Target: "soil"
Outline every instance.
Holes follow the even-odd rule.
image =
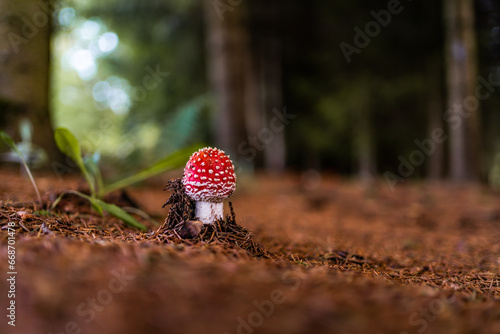
[[[174,223],[164,220],[170,212],[189,206],[180,202],[175,187],[163,192],[164,185],[176,175],[155,179],[106,199],[130,209],[136,218],[149,228],[143,233],[106,214],[102,217],[91,210],[89,204],[74,197],[65,198],[53,212],[46,207],[64,189],[81,189],[84,185],[76,175],[65,176],[63,181],[50,174],[34,174],[46,204],[34,206],[35,194],[28,180],[16,170],[2,168],[0,174],[0,276],[4,277],[0,282],[0,333],[221,333],[500,333],[500,196],[481,186],[420,183],[402,185],[393,190],[383,182],[364,184],[331,176],[303,175],[240,177],[237,190],[231,198],[233,215],[227,202],[225,209],[228,217],[213,227],[204,227],[188,233],[181,228],[190,218],[189,214]],[[15,235],[15,287],[9,283],[8,243]],[[13,299],[15,303],[15,327],[9,325],[8,308]],[[138,208],[147,212],[150,218],[136,215]],[[162,207],[172,194],[171,206]],[[16,232],[9,236],[9,222]],[[13,288],[16,297],[7,296]]]

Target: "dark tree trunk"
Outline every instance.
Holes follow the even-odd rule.
[[[444,10],[446,29],[446,41],[447,91],[448,97],[446,118],[449,124],[450,146],[450,176],[454,182],[474,181],[478,179],[479,143],[479,115],[477,99],[474,94],[474,88],[476,80],[476,43],[474,29],[474,11],[473,0],[444,0]]]
[[[248,79],[245,75],[249,65],[249,50],[247,33],[244,21],[245,3],[233,6],[221,1],[204,0],[204,9],[206,20],[209,77],[212,89],[216,95],[217,100],[216,109],[216,114],[214,118],[214,129],[216,136],[216,144],[220,149],[224,149],[236,156],[236,161],[243,156],[238,151],[238,147],[247,140],[245,124],[245,115],[246,105],[245,100],[247,95],[246,88]]]
[[[428,173],[428,178],[433,180],[437,180],[442,179],[444,172],[444,143],[434,143],[435,145],[433,153],[429,156]],[[443,127],[442,112],[443,108],[443,104],[441,100],[441,97],[433,93],[429,101],[428,111],[429,113],[429,125],[428,134],[431,139],[432,134],[435,129],[442,129]]]
[[[0,127],[19,140],[19,121],[23,118],[29,119],[35,128],[32,137],[33,143],[44,149],[49,158],[49,162],[60,160],[61,154],[55,145],[49,111],[49,92],[50,44],[52,8],[48,1],[35,1],[1,0],[0,5]]]
[[[259,164],[261,157],[263,163],[258,165],[268,171],[281,172],[285,169],[286,159],[286,143],[285,139],[286,125],[281,124],[277,126],[275,120],[277,113],[282,113],[286,107],[283,101],[283,77],[282,73],[283,63],[283,34],[282,17],[285,13],[281,2],[275,1],[255,0],[249,3],[249,11],[251,15],[251,21],[249,25],[252,33],[251,44],[252,53],[251,54],[254,71],[248,75],[257,74],[255,82],[258,86],[257,94],[253,96],[256,100],[258,108],[254,110],[249,110],[249,119],[253,119],[248,133],[256,135],[260,133],[263,140],[262,150],[258,157]]]
[[[262,56],[261,61],[262,67],[261,71],[262,75],[262,104],[265,116],[264,121],[264,127],[271,130],[272,137],[265,150],[265,169],[269,171],[278,172],[283,172],[285,168],[286,149],[285,144],[285,126],[273,130],[270,125],[273,118],[275,118],[275,110],[282,112],[283,107],[282,86],[282,79],[281,70],[282,66],[281,49],[281,43],[278,37],[274,36],[267,39],[262,46]]]
[[[258,13],[253,13],[253,40],[248,36],[249,23],[245,21],[246,3],[215,1],[208,0],[204,3],[207,25],[207,43],[211,85],[218,99],[216,122],[217,145],[227,148],[232,152],[239,154],[242,163],[263,167],[267,170],[282,172],[285,167],[285,135],[284,127],[271,126],[272,121],[276,116],[276,112],[282,113],[284,107],[282,95],[282,48],[278,27],[273,26],[276,15],[281,15],[281,6],[270,3],[263,7],[255,6],[255,8],[266,8]]]
[[[355,136],[354,140],[356,147],[358,172],[358,176],[362,182],[370,183],[373,179],[376,172],[376,163],[374,153],[374,146],[372,128],[370,120],[370,113],[366,110],[359,110],[357,113],[357,121],[355,127]]]
[[[429,89],[428,102],[428,138],[432,138],[433,132],[440,129],[444,129],[443,118],[443,108],[444,110],[442,92],[442,67],[435,62],[431,60],[428,72],[428,85]],[[443,178],[445,170],[445,161],[444,157],[445,151],[445,143],[435,142],[434,151],[430,154],[427,169],[427,175],[430,180],[438,180]]]

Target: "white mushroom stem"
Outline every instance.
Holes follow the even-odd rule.
[[[195,209],[195,216],[201,221],[205,224],[214,224],[216,220],[223,218],[223,202],[215,203],[216,202],[197,201]]]

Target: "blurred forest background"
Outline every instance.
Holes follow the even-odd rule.
[[[410,178],[450,178],[455,181],[488,181],[494,186],[500,186],[500,101],[498,92],[500,79],[500,0],[387,1],[371,0],[344,1],[214,0],[98,0],[61,1],[31,0],[0,0],[0,127],[29,147],[32,164],[52,167],[61,157],[51,137],[54,127],[65,126],[77,135],[87,153],[99,151],[106,166],[122,172],[147,166],[179,148],[200,141],[229,151],[241,171],[313,170],[358,176],[366,180],[380,177],[393,185]]]

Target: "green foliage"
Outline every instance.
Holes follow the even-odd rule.
[[[20,158],[22,155],[20,151],[18,150],[14,140],[8,134],[3,131],[0,131],[0,137],[4,142],[6,144],[13,150],[19,154],[21,154]]]
[[[97,164],[96,159],[88,159],[86,164],[81,154],[80,144],[73,134],[68,130],[64,128],[58,128],[55,132],[55,137],[56,143],[61,151],[74,161],[80,169],[86,180],[90,189],[90,196],[77,191],[63,192],[55,202],[53,203],[52,208],[56,206],[65,194],[72,193],[89,201],[97,212],[102,215],[103,211],[105,211],[114,216],[122,220],[124,223],[142,230],[146,230],[146,227],[140,223],[122,209],[113,204],[107,203],[98,198],[97,199],[96,186],[96,182],[102,184],[100,173]]]
[[[145,180],[151,177],[182,166],[185,164],[191,154],[205,145],[200,144],[196,144],[177,151],[159,161],[152,166],[141,171],[135,174],[104,187],[98,194],[102,196],[113,191],[132,185]]]
[[[68,130],[64,128],[58,128],[55,132],[55,139],[59,149],[66,155],[72,159],[80,168],[84,167],[83,158],[82,160],[81,153],[79,143],[72,133]]]
[[[35,190],[39,203],[42,204],[42,199],[35,181],[33,177],[29,167],[23,155],[19,149],[18,148],[15,142],[8,134],[3,131],[0,131],[0,139],[10,147],[18,156],[26,171]]]
[[[101,197],[115,190],[121,189],[145,180],[151,177],[182,166],[188,159],[192,152],[203,146],[202,144],[196,144],[179,150],[167,156],[156,163],[152,166],[130,176],[109,185],[105,186],[98,166],[100,156],[97,152],[84,158],[81,153],[80,144],[74,135],[68,130],[64,128],[59,128],[55,130],[56,142],[60,150],[73,160],[77,164],[89,185],[90,192],[90,196],[77,191],[67,191],[62,193],[57,200],[53,203],[52,207],[55,208],[64,195],[70,193],[84,198],[90,202],[95,210],[101,214],[104,211],[120,219],[127,224],[140,229],[145,230],[146,228],[125,211],[115,205],[103,201]]]
[[[47,162],[47,155],[45,151],[41,148],[32,143],[32,137],[33,127],[31,122],[28,119],[24,118],[20,121],[19,127],[19,131],[21,138],[21,142],[14,143],[18,150],[11,149],[11,151],[4,154],[2,154],[2,160],[7,161],[18,163],[22,165],[21,154],[24,159],[30,168],[35,168],[39,167],[43,165]],[[17,154],[20,152],[21,155]]]
[[[209,137],[210,127],[203,126],[209,110],[203,43],[203,24],[201,3],[193,0],[157,1],[129,1],[107,0],[63,3],[61,9],[71,7],[75,16],[68,25],[57,21],[54,42],[58,51],[54,55],[54,90],[55,94],[53,116],[56,124],[67,128],[86,144],[81,146],[93,153],[98,148],[109,167],[128,165],[135,170],[152,164],[167,152],[171,152],[197,142],[204,141]],[[88,50],[93,53],[100,36],[107,32],[117,33],[119,43],[114,51],[95,58],[96,75],[85,81],[79,77],[76,70],[67,64],[67,59],[77,50]],[[111,101],[116,91],[125,93],[128,98],[127,108],[119,111],[113,109]],[[89,21],[100,30],[90,40],[81,36],[84,26]],[[107,99],[96,99],[96,86],[108,86]],[[157,69],[169,76],[158,78],[150,74]],[[141,90],[143,95],[137,95]]]
[[[113,204],[107,203],[103,201],[98,199],[94,199],[93,205],[100,207],[105,211],[126,223],[131,226],[135,227],[142,230],[146,230],[146,229],[143,224],[138,223],[136,219],[119,207]]]
[[[85,199],[89,201],[94,209],[100,214],[102,215],[104,211],[121,220],[125,223],[131,226],[139,229],[145,231],[146,227],[140,223],[134,218],[122,209],[114,204],[107,203],[99,199],[85,194],[81,192],[69,190],[62,192],[52,205],[53,210],[58,204],[63,197],[68,194],[73,194]]]
[[[55,140],[59,150],[67,156],[76,163],[79,168],[84,176],[89,186],[92,197],[95,195],[95,186],[94,181],[88,169],[83,160],[81,152],[80,145],[78,141],[72,133],[68,130],[64,128],[57,128],[55,131]]]

